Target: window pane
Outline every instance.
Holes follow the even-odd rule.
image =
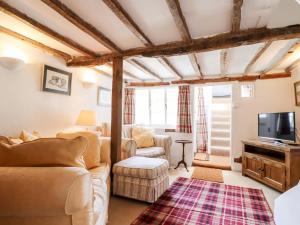
[[[147,90],[138,90],[137,88],[135,98],[136,98],[135,107],[135,122],[136,124],[140,124],[149,125],[149,91]]]
[[[168,125],[172,125],[176,126],[177,121],[177,117],[178,99],[178,88],[176,87],[172,88],[168,88],[167,91],[167,123]]]
[[[151,124],[154,125],[161,125],[165,124],[165,93],[164,95],[165,90],[163,89],[151,89]]]
[[[254,97],[254,84],[242,84],[241,87],[241,97],[243,98],[247,98]]]

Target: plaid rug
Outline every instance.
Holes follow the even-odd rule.
[[[142,213],[131,225],[139,225],[148,224],[155,225],[215,225],[275,225],[271,211],[261,190],[228,185],[200,180],[180,177],[172,185],[159,199]]]

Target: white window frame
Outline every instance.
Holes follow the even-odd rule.
[[[167,111],[168,107],[167,100],[167,89],[172,88],[177,88],[175,87],[158,87],[154,88],[135,88],[138,90],[142,90],[140,89],[147,90],[147,92],[149,100],[149,122],[151,123],[147,124],[136,124],[139,125],[145,125],[149,127],[160,128],[167,128],[171,129],[176,128],[176,124],[167,124]],[[165,108],[164,106],[165,119],[165,123],[163,124],[152,124],[152,114],[151,109],[152,111],[151,104],[151,90],[156,89],[164,89],[164,102]]]
[[[255,98],[255,83],[253,82],[249,83],[251,82],[247,83],[240,83],[239,90],[240,94],[240,98],[243,99],[251,99]],[[251,85],[252,87],[252,95],[250,96],[242,96],[242,86],[243,86],[245,85]]]

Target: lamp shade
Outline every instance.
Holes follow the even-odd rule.
[[[76,122],[76,125],[83,126],[95,126],[96,124],[96,112],[94,111],[86,110],[82,110],[80,113]]]

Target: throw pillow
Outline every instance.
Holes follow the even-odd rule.
[[[0,166],[7,167],[72,167],[85,167],[85,164],[83,160],[83,154],[85,151],[87,146],[87,142],[86,138],[82,137],[78,137],[78,138],[70,140],[61,139],[57,138],[45,138],[23,143],[18,145],[11,145],[0,143]]]
[[[64,133],[62,132],[57,134],[56,136],[60,138],[71,139],[81,136],[86,138],[88,142],[87,148],[86,151],[83,156],[86,166],[89,169],[96,167],[100,165],[100,152],[101,148],[99,140],[99,136],[98,132],[88,131],[79,131],[77,132]]]
[[[149,129],[144,128],[140,127],[133,127],[132,132],[132,136],[135,141],[136,141],[138,149],[139,148],[143,148],[150,147],[154,146],[154,140],[152,131]]]
[[[35,131],[32,133],[25,131],[27,130],[22,130],[22,131],[19,138],[25,142],[30,141],[36,140],[36,139],[40,138],[40,136],[38,132],[36,131]]]

